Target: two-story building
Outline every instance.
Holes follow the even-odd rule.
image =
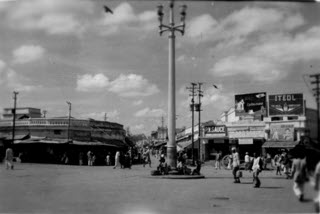
[[[127,150],[129,146],[126,142],[125,130],[121,124],[105,121],[99,121],[91,119],[84,120],[80,119],[65,117],[41,118],[27,117],[17,118],[15,122],[15,131],[14,142],[12,138],[13,124],[12,117],[10,117],[10,112],[6,111],[4,119],[0,121],[0,134],[4,147],[12,146],[17,157],[21,153],[23,161],[38,162],[50,162],[59,163],[61,156],[68,155],[71,164],[78,163],[80,154],[86,157],[86,153],[90,150],[97,156],[97,162],[103,162],[107,153],[115,153],[116,150]]]

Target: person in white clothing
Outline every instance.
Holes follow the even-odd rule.
[[[237,172],[240,170],[240,161],[238,152],[237,152],[235,147],[233,147],[232,150],[232,161],[233,171],[232,171],[234,178],[234,183],[240,183],[240,177],[239,177]]]
[[[245,157],[245,169],[248,170],[250,165],[250,157],[248,152],[246,152]]]
[[[259,156],[255,153],[254,152],[253,167],[252,165],[253,176],[253,180],[254,188],[259,188],[261,184],[261,182],[258,176],[259,176],[259,174],[262,170],[263,163],[260,156]]]
[[[320,213],[320,163],[319,161],[317,165],[316,166],[315,171],[314,175],[315,173],[315,183],[316,197],[314,201],[315,203],[315,209],[316,213]]]
[[[114,169],[118,166],[120,166],[120,151],[117,151],[115,155],[115,166],[112,168]]]
[[[6,150],[5,157],[6,169],[14,169],[13,160],[13,152],[11,148],[7,148]]]

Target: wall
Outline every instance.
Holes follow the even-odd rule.
[[[306,127],[309,131],[309,137],[311,137],[311,139],[316,140],[318,137],[318,127],[317,114],[317,110],[308,108],[306,108]]]

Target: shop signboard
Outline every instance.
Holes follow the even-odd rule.
[[[265,134],[264,127],[260,127],[262,126],[258,127],[241,127],[229,129],[228,127],[228,137],[231,138],[264,138],[265,136]]]
[[[304,112],[304,105],[303,94],[299,93],[301,94],[285,94],[273,95],[269,95],[269,115],[302,115]]]
[[[270,140],[273,141],[293,141],[294,139],[294,124],[271,124],[270,127]]]
[[[240,116],[253,115],[261,115],[266,116],[266,92],[260,92],[262,93],[257,93],[245,94],[235,95],[235,112],[236,116]]]
[[[214,125],[210,126],[206,126],[205,129],[205,137],[225,137],[226,135],[226,129],[224,125]]]

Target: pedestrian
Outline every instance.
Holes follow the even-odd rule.
[[[109,166],[110,166],[110,153],[108,153],[106,157],[106,165]]]
[[[131,147],[128,151],[129,158],[130,162],[130,168],[132,166],[132,162],[133,156],[132,148]]]
[[[320,160],[316,166],[314,176],[315,174],[315,188],[314,186],[316,193],[316,197],[314,201],[315,205],[315,209],[316,213],[320,213]]]
[[[232,154],[231,154],[229,155],[228,156],[228,162],[227,169],[231,169],[232,167]]]
[[[143,154],[144,156],[144,161],[143,165],[145,168],[145,164],[148,163],[150,168],[151,168],[151,162],[150,151],[148,147],[146,147],[146,149]]]
[[[237,172],[239,171],[240,167],[240,161],[238,152],[237,152],[235,147],[233,147],[232,150],[232,161],[233,171],[232,171],[234,178],[234,183],[240,183],[240,177],[239,177]]]
[[[287,153],[285,151],[283,154],[283,160],[282,164],[283,162],[284,174],[286,175],[286,179],[289,179],[290,178],[290,174],[291,162],[289,158]]]
[[[87,153],[88,166],[92,166],[92,152],[89,150]]]
[[[248,152],[246,152],[245,155],[245,170],[249,170],[250,162],[250,157]]]
[[[117,151],[115,155],[115,164],[113,168],[113,169],[117,169],[115,168],[118,167],[120,164],[120,151]]]
[[[91,166],[95,165],[96,157],[96,156],[93,152],[92,155],[92,159]]]
[[[263,165],[264,164],[260,156],[259,156],[255,153],[254,152],[253,167],[252,165],[253,177],[253,187],[255,188],[259,188],[261,184],[261,182],[258,176],[260,175],[258,174],[262,171]]]
[[[69,159],[67,153],[68,152],[65,152],[62,157],[61,160],[62,163],[67,164],[69,163]]]
[[[10,147],[6,149],[5,158],[6,167],[7,171],[9,169],[13,170],[14,169],[13,158],[13,151]]]
[[[79,164],[80,166],[83,165],[83,155],[84,157],[83,152],[80,152],[79,155]]]
[[[221,169],[220,162],[220,155],[221,155],[219,151],[216,153],[215,162],[215,167],[216,171],[218,168]]]
[[[294,158],[293,161],[291,173],[292,173],[294,183],[293,188],[293,190],[295,194],[301,202],[304,200],[304,184],[308,181],[306,163],[306,158],[301,155],[300,155],[296,157],[298,158]]]
[[[276,154],[274,158],[274,160],[276,167],[276,175],[281,175],[281,170],[282,156],[280,154]]]
[[[178,171],[182,173],[183,174],[184,174],[185,164],[185,160],[183,156],[183,154],[181,151],[178,156],[177,160],[178,164],[177,162],[177,167]]]

